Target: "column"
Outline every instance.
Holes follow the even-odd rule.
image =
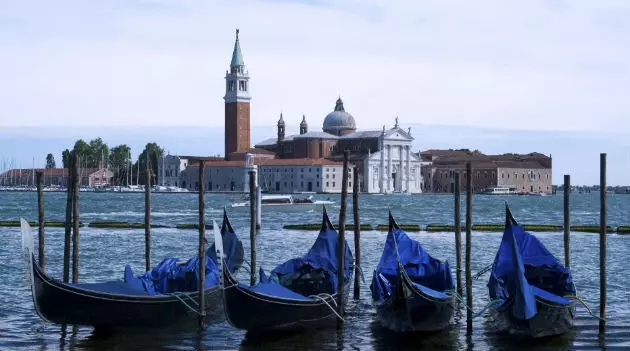
[[[402,192],[403,190],[403,178],[404,174],[403,161],[403,145],[398,146],[399,152],[399,170],[397,175],[398,181],[398,188],[397,190]]]
[[[387,177],[385,178],[387,181],[387,190],[390,191],[391,191],[392,181],[391,183],[392,167],[392,160],[391,149],[391,145],[387,145],[388,159],[388,164]]]
[[[384,193],[384,161],[385,151],[383,143],[383,139],[381,139],[381,146],[380,151],[381,155],[380,156],[379,177],[379,191],[380,193]]]
[[[410,154],[410,146],[408,145],[404,148],[406,148],[406,164],[407,168],[406,173],[406,184],[407,192],[411,193],[410,185],[411,177],[410,178],[411,173]]]

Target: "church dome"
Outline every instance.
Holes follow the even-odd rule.
[[[356,131],[356,126],[355,121],[352,115],[345,111],[343,105],[341,98],[339,98],[336,103],[334,111],[328,114],[325,119],[323,125],[323,131],[335,135],[343,135]]]

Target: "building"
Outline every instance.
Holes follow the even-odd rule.
[[[56,187],[54,186],[65,187],[68,185],[68,169],[62,168],[41,168],[39,169],[12,169],[0,174],[0,186],[6,186],[27,187],[36,186],[35,181],[35,172],[43,172],[43,181],[45,187]],[[108,169],[100,167],[101,168],[79,168],[79,186],[100,187],[111,185],[112,180],[114,175],[112,171]]]
[[[244,61],[237,29],[230,67],[225,74],[225,131],[224,158],[220,160],[204,158],[206,166],[204,184],[209,191],[228,191],[245,192],[249,187],[249,170],[257,171],[257,181],[264,191],[281,193],[300,192],[314,192],[333,193],[341,191],[342,163],[344,150],[350,151],[351,170],[357,169],[361,178],[361,192],[401,192],[418,193],[422,191],[421,158],[410,150],[414,139],[409,129],[405,131],[399,126],[397,117],[393,128],[371,131],[358,131],[354,117],[345,109],[342,99],[338,98],[333,109],[324,119],[321,131],[309,131],[306,115],[301,116],[299,124],[300,135],[285,135],[286,123],[281,113],[277,124],[276,137],[262,141],[251,147],[250,134],[250,77]],[[180,156],[166,156],[163,160],[164,165],[159,184],[181,186],[192,190],[198,188],[198,163],[191,164],[193,159]],[[182,162],[183,158],[191,162]]]
[[[435,193],[450,193],[454,191],[454,184],[455,173],[460,173],[460,189],[466,190],[466,164],[471,161],[473,181],[473,191],[478,192],[495,187],[501,187],[510,188],[519,193],[541,193],[552,194],[552,157],[537,153],[521,154],[486,155],[478,151],[463,150],[429,150],[419,153],[425,164],[422,170],[422,176],[424,180],[424,191]]]

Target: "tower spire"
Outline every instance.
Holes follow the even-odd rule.
[[[242,54],[239,41],[239,29],[236,29],[236,37],[231,63],[230,67],[235,67],[244,66],[244,62],[242,56]]]

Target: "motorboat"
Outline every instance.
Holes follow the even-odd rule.
[[[329,200],[315,200],[312,195],[305,198],[296,197],[292,195],[262,195],[261,204],[264,206],[277,206],[300,205],[321,205],[334,204],[334,202]],[[231,204],[231,207],[246,207],[250,206],[248,195],[242,199],[242,201]]]

